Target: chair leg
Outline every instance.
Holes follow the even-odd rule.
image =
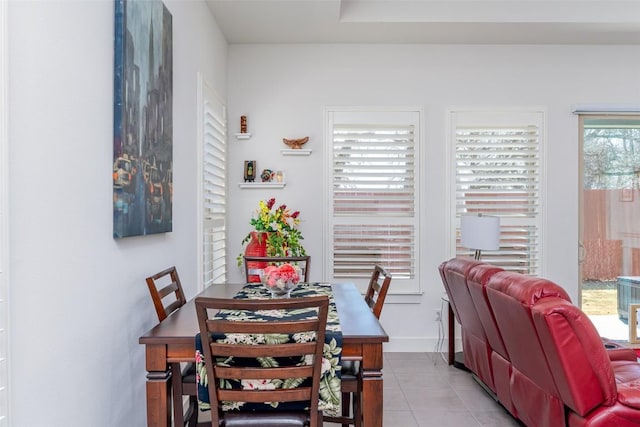
[[[188,427],[196,427],[198,424],[198,414],[199,412],[197,398],[196,396],[189,396],[189,408],[187,411],[187,419]]]
[[[357,379],[357,392],[353,394],[353,411],[354,427],[362,427],[362,401],[361,403],[362,397],[362,372],[359,372]]]
[[[351,403],[351,393],[347,392],[343,392],[342,395],[342,416],[347,418],[350,417]],[[351,424],[346,423],[348,424],[342,424],[342,427],[347,427]]]
[[[361,388],[359,385],[359,389],[358,393],[354,393],[353,400],[353,415],[354,423],[355,427],[362,427],[361,398]]]
[[[176,427],[184,427],[184,418],[182,397],[181,374],[181,367],[179,363],[171,363],[171,371],[172,393],[174,425]]]

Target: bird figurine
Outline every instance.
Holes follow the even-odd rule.
[[[296,139],[289,139],[283,138],[283,142],[288,146],[293,149],[300,149],[309,139],[308,135],[307,137]]]

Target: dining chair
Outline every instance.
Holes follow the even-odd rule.
[[[378,320],[381,314],[388,290],[392,279],[392,275],[379,265],[375,265],[371,276],[365,297],[365,301],[369,306]]]
[[[196,426],[198,414],[197,405],[197,390],[195,365],[192,361],[183,366],[179,363],[171,363],[170,367],[172,374],[172,390],[175,426],[184,426],[186,421],[190,427]],[[155,308],[158,319],[161,322],[186,303],[186,299],[181,284],[176,267],[172,266],[145,279]],[[186,413],[184,411],[183,396],[189,396],[189,403]]]
[[[297,264],[302,269],[303,277],[301,281],[308,282],[310,263],[310,255],[291,257],[268,257],[246,256],[246,254],[243,258],[245,269],[245,278],[247,283],[252,282],[260,282],[261,280],[263,270],[269,265],[288,263]]]
[[[342,424],[343,427],[350,425],[354,425],[357,427],[362,427],[362,408],[361,404],[362,382],[361,367],[359,361],[349,360],[342,360],[341,371],[342,416],[338,417],[330,416],[325,416],[324,421]],[[375,317],[379,319],[390,284],[392,279],[392,275],[379,265],[375,265],[369,281],[368,287],[364,297],[365,301],[372,311]]]
[[[256,427],[283,426],[322,427],[322,413],[318,410],[319,391],[329,303],[327,296],[269,300],[227,299],[200,297],[195,298],[196,312],[199,326],[211,408],[211,426]],[[220,310],[231,310],[235,312],[255,312],[261,310],[299,310],[314,309],[318,313],[298,320],[284,319],[266,322],[242,319],[243,315],[238,315],[232,320],[216,319],[214,314]],[[244,343],[242,339],[237,339],[238,334],[268,336],[303,334],[308,337],[312,331],[316,337],[298,342],[271,340],[253,345]],[[242,405],[268,402],[263,409],[242,411]],[[241,364],[248,358],[265,360],[257,366]],[[297,387],[272,386],[281,380],[297,383]],[[297,402],[296,408],[278,409],[281,404],[288,405],[287,402]],[[292,358],[293,364],[273,362],[281,358]],[[233,334],[236,339],[227,341],[219,338],[226,334]],[[267,384],[267,387],[251,387],[246,384]],[[228,387],[239,381],[243,386]],[[233,358],[237,362],[233,365],[227,362]],[[300,364],[299,360],[305,360],[309,364]],[[234,409],[223,408],[223,404]]]

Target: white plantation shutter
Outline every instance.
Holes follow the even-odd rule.
[[[481,213],[500,217],[500,251],[483,251],[482,260],[510,270],[532,275],[540,274],[541,183],[542,159],[542,136],[544,132],[544,112],[508,112],[500,113],[478,112],[455,112],[451,114],[455,143],[455,194],[456,254],[460,256],[471,256],[471,250],[460,246],[459,224],[461,215]]]
[[[370,214],[412,217],[415,213],[414,204],[414,127],[401,125],[346,125],[335,124],[333,132],[333,195],[335,215],[365,215]]]
[[[226,119],[226,110],[224,105],[215,94],[207,85],[203,83],[203,112],[202,207],[202,269],[204,288],[213,283],[223,283],[226,279],[226,142],[227,138]]]
[[[328,113],[328,136],[331,142],[330,159],[331,174],[329,195],[331,202],[330,235],[331,247],[329,275],[335,280],[347,279],[363,286],[367,284],[374,264],[380,264],[394,276],[393,293],[418,292],[416,238],[418,234],[417,205],[417,176],[419,121],[419,113],[415,111],[373,111],[367,112],[333,111]]]

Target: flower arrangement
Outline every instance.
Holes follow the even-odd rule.
[[[292,212],[284,203],[276,208],[276,201],[274,197],[266,201],[260,200],[258,209],[250,220],[250,224],[256,232],[267,232],[266,242],[267,256],[278,257],[305,256],[306,252],[300,241],[304,239],[301,232],[297,228],[300,222],[299,216],[301,212],[297,211]],[[251,238],[251,232],[249,232],[242,242],[243,247]],[[239,267],[242,263],[242,252],[237,259]]]
[[[299,282],[300,278],[301,270],[299,266],[286,263],[278,266],[272,265],[267,266],[264,270],[262,278],[262,281],[265,286],[273,290],[278,290],[282,291],[289,290]]]

